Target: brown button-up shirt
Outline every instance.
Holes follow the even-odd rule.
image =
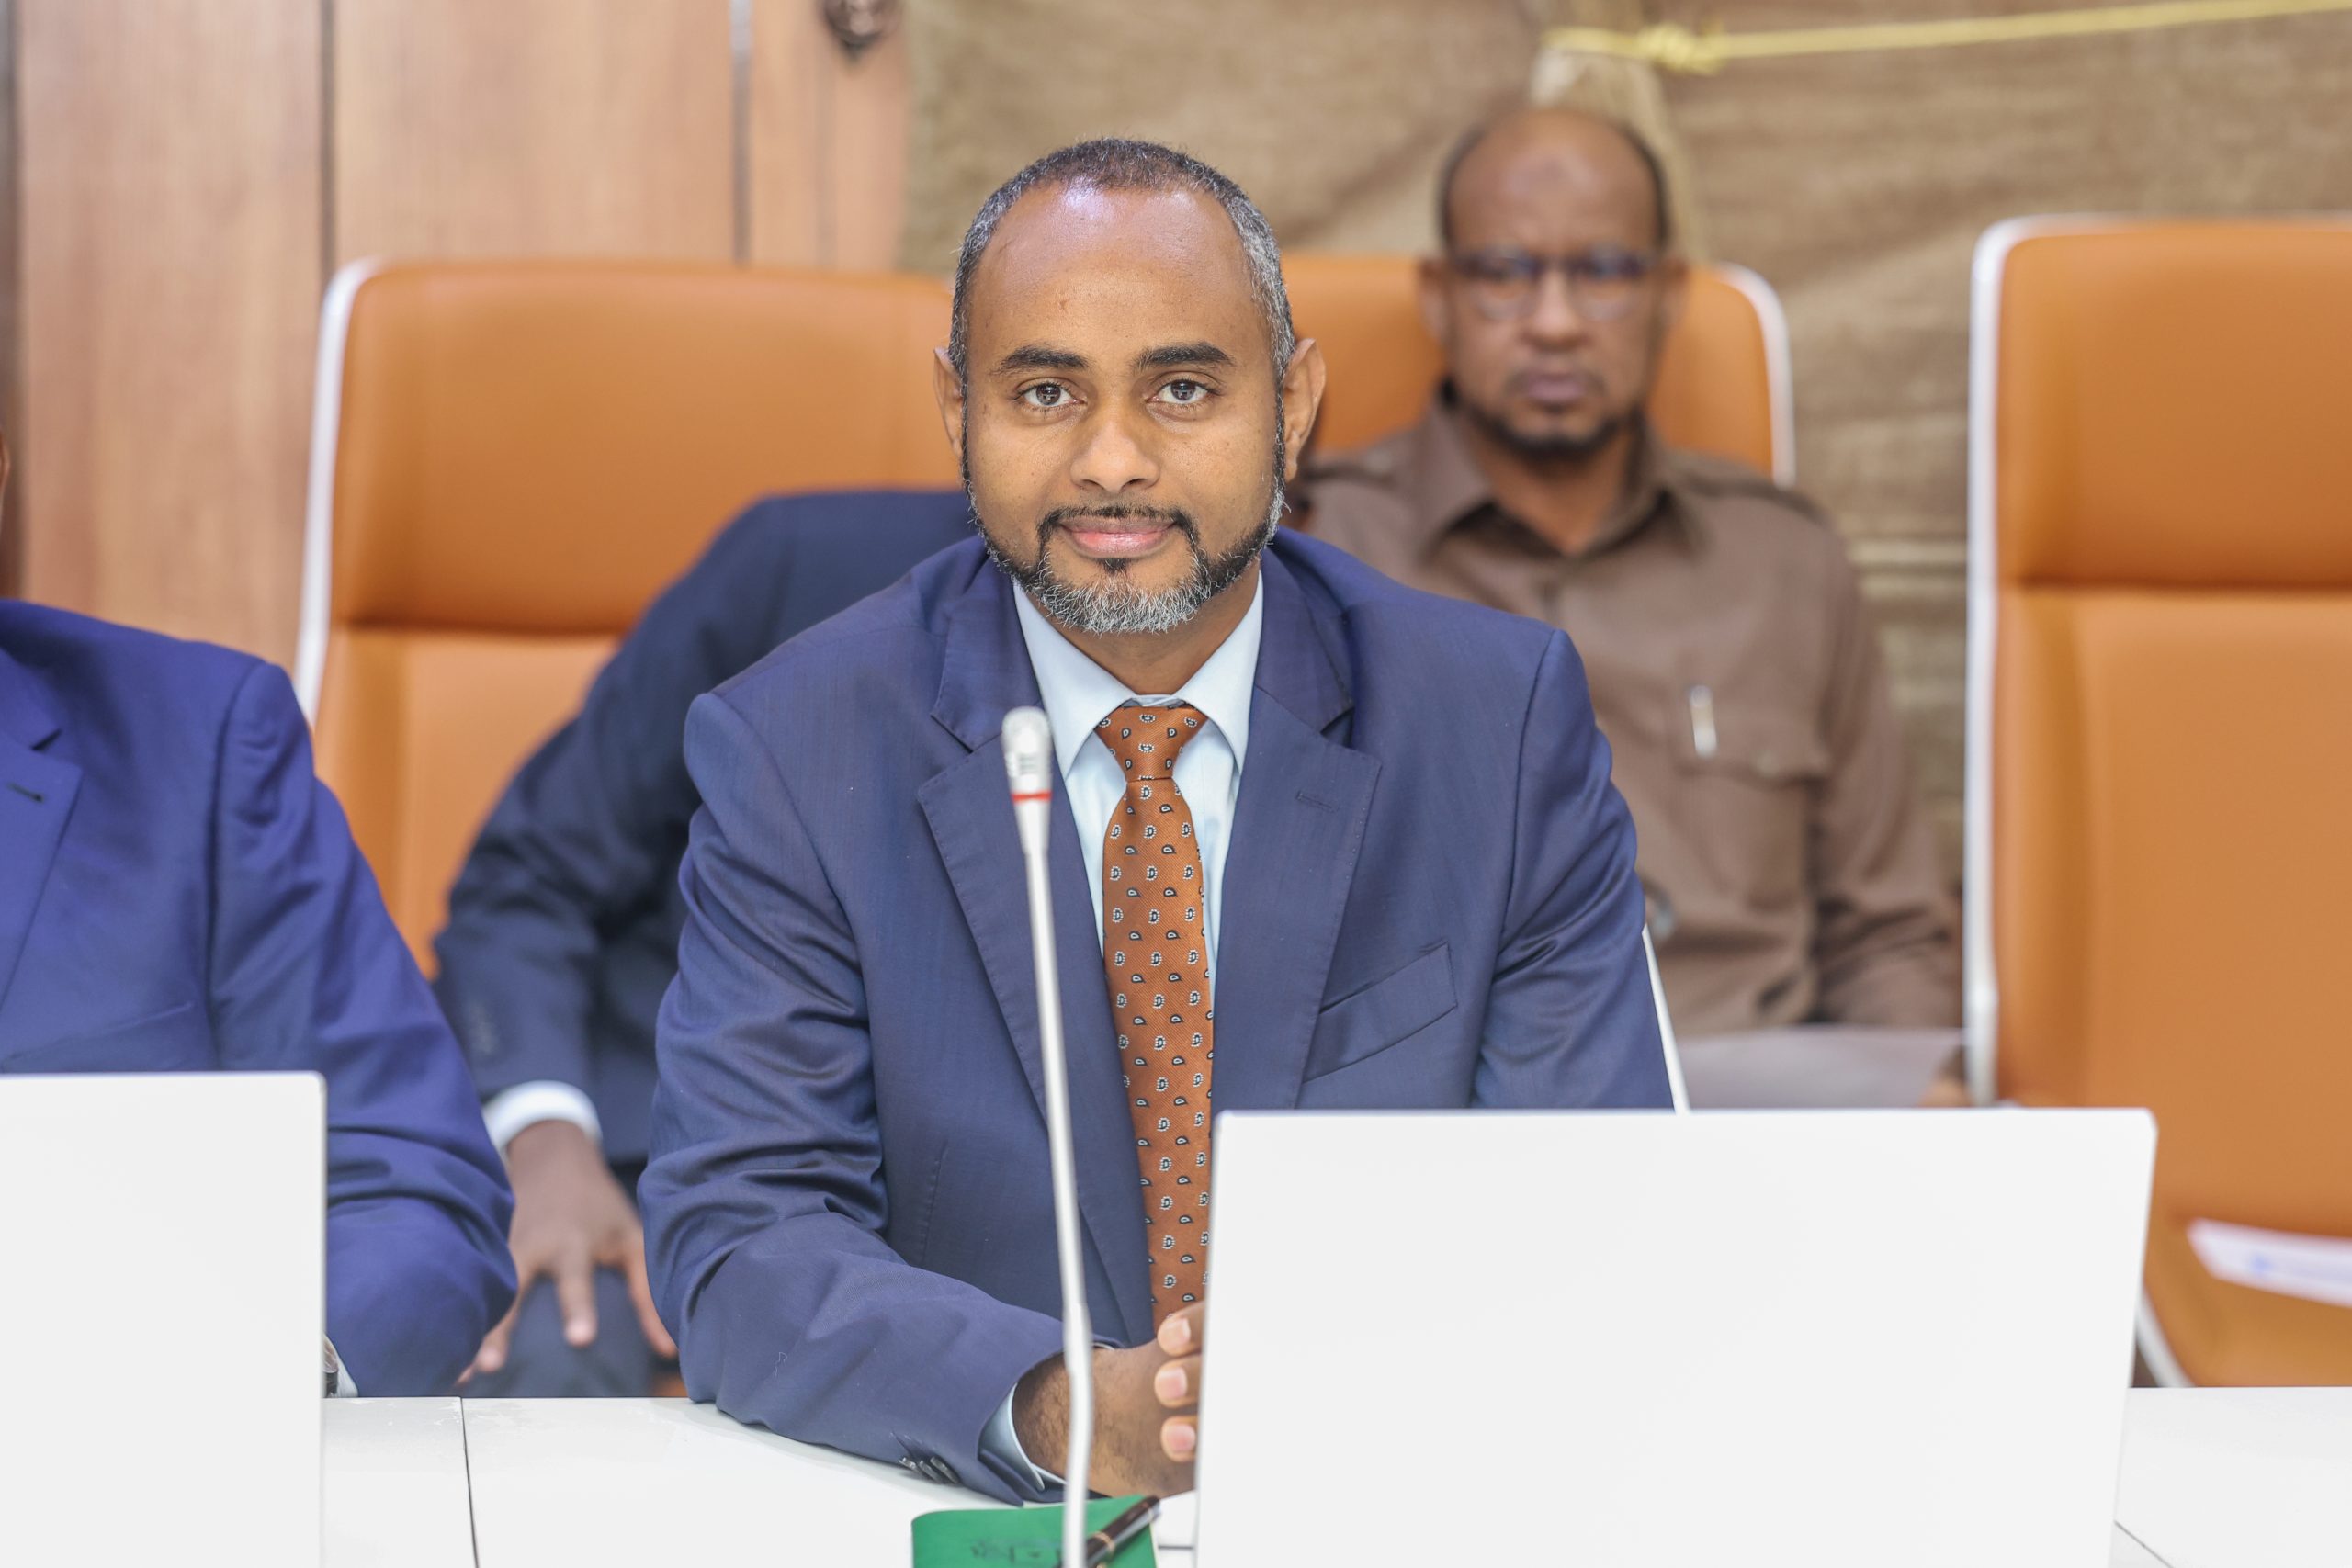
[[[1638,863],[1676,1028],[1695,1036],[1815,1020],[1905,1028],[1958,1022],[1955,924],[1890,697],[1880,649],[1838,535],[1807,502],[1738,464],[1667,449],[1644,432],[1627,492],[1586,548],[1569,556],[1502,511],[1477,468],[1455,416],[1441,401],[1419,424],[1365,450],[1310,462],[1304,494],[1306,528],[1406,583],[1542,620],[1566,630],[1586,668],[1595,710],[1638,833]]]

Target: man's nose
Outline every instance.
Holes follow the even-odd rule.
[[[1565,268],[1547,267],[1536,282],[1534,299],[1522,322],[1522,332],[1532,340],[1548,345],[1569,344],[1589,336],[1590,323],[1578,310]]]
[[[1159,466],[1147,435],[1132,427],[1135,415],[1114,407],[1096,411],[1083,424],[1081,443],[1071,465],[1071,479],[1083,489],[1115,496],[1132,489],[1148,489],[1159,478]]]

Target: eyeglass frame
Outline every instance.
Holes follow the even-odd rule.
[[[1573,309],[1589,321],[1608,322],[1623,319],[1634,310],[1640,290],[1658,277],[1671,257],[1664,250],[1633,251],[1605,245],[1566,255],[1542,255],[1510,247],[1490,247],[1445,254],[1446,268],[1465,285],[1478,313],[1494,321],[1523,320],[1536,310],[1546,276],[1555,271],[1561,274]],[[1471,269],[1482,259],[1516,263],[1521,270],[1516,279],[1481,277]],[[1621,279],[1597,279],[1594,268],[1597,257],[1639,264],[1631,276]],[[1597,281],[1623,281],[1628,288],[1621,299],[1594,301],[1587,291]],[[1516,299],[1498,303],[1482,293],[1481,286],[1515,282],[1525,290]]]

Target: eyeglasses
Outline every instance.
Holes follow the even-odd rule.
[[[1490,248],[1453,254],[1448,259],[1476,308],[1490,321],[1522,319],[1535,310],[1545,274],[1557,269],[1563,276],[1572,306],[1579,315],[1593,322],[1623,319],[1634,306],[1663,259],[1658,254],[1601,248],[1565,256],[1541,256],[1508,248]]]

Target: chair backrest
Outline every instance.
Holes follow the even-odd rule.
[[[1992,230],[1977,250],[1972,431],[1968,947],[1970,1047],[1979,1087],[2033,1103],[2144,1104],[2160,1119],[2157,1214],[2352,1235],[2352,222],[2217,223],[2024,220]]]
[[[315,721],[320,772],[342,798],[399,925],[422,959],[443,918],[447,890],[482,819],[519,762],[575,707],[589,681],[645,605],[743,504],[767,491],[859,486],[952,487],[957,480],[932,400],[929,349],[945,340],[947,297],[930,278],[667,264],[524,262],[350,266],[334,280],[322,326],[298,689]]]
[[[1787,329],[1778,298],[1761,278],[1742,267],[1694,266],[1682,317],[1667,342],[1648,412],[1667,442],[1740,460],[1787,483],[1793,481],[1794,451]],[[1371,443],[1419,419],[1441,375],[1441,351],[1421,322],[1413,258],[1303,254],[1287,258],[1285,271],[1296,331],[1320,342],[1329,366],[1329,386],[1315,440],[1322,450],[1338,451]]]

